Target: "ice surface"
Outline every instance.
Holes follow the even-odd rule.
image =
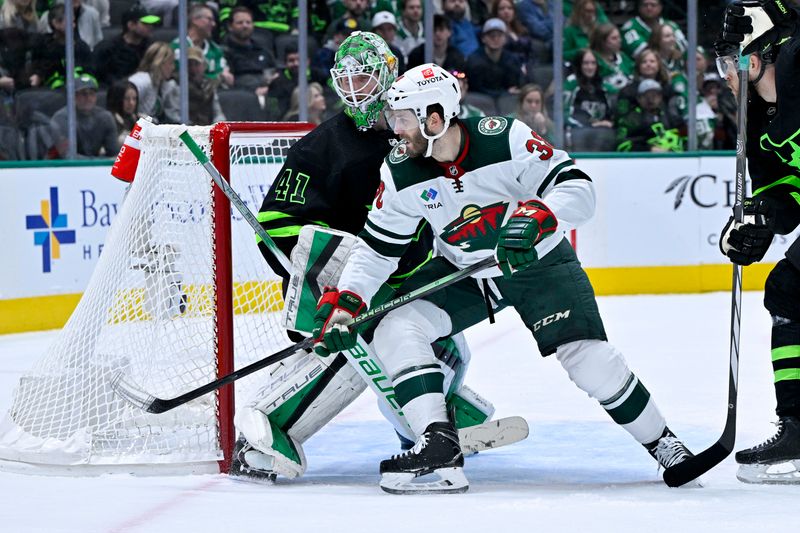
[[[675,532],[787,532],[797,527],[796,510],[800,486],[748,486],[737,481],[732,456],[703,477],[704,488],[670,489],[661,482],[654,461],[628,434],[612,423],[599,406],[575,388],[555,359],[541,359],[530,336],[510,309],[499,314],[497,324],[479,326],[467,332],[474,358],[465,382],[496,405],[496,416],[523,415],[531,425],[531,437],[518,444],[467,459],[465,471],[472,485],[466,495],[394,496],[378,489],[377,462],[398,450],[392,429],[380,416],[371,393],[367,392],[305,446],[310,468],[302,479],[266,486],[235,482],[222,475],[167,477],[104,476],[95,478],[59,478],[0,473],[0,532],[225,532],[404,532],[419,530],[438,532]],[[599,299],[609,337],[652,393],[672,429],[696,452],[717,440],[724,422],[728,373],[730,294],[715,293],[698,295],[613,297]],[[770,323],[759,293],[744,293],[742,318],[738,449],[759,441],[774,432],[774,396],[769,354]],[[56,332],[0,336],[0,409],[6,410],[19,375],[32,364]]]

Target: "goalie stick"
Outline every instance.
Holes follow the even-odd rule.
[[[122,371],[118,372],[111,380],[112,387],[119,395],[134,405],[150,413],[163,413],[186,403],[286,358],[300,350],[309,349],[313,346],[314,339],[308,338],[218,379],[194,389],[174,398],[168,399],[159,398],[142,390],[138,387],[125,379]],[[474,264],[445,276],[411,292],[377,306],[354,318],[348,325],[353,327],[357,327],[369,321],[382,316],[394,309],[440,290],[485,269],[496,265],[495,257],[490,256]]]
[[[742,287],[741,283],[742,267],[733,263],[730,348],[729,381],[727,415],[725,425],[718,441],[692,458],[665,469],[663,477],[666,484],[671,487],[681,486],[697,478],[721,462],[732,452],[735,442],[738,389],[738,376],[741,312],[741,297]],[[749,77],[749,56],[741,54],[738,65],[739,77],[736,156],[735,201],[733,208],[733,214],[735,222],[743,222],[743,204],[746,169],[746,157],[747,93]]]

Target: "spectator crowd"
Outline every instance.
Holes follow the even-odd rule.
[[[707,54],[721,20],[724,0],[704,2],[699,48],[689,51],[686,36],[686,3],[661,0],[614,1],[565,0],[563,38],[564,74],[562,94],[555,94],[553,80],[554,0],[433,0],[433,60],[457,76],[463,92],[461,117],[499,114],[516,116],[545,138],[554,139],[553,99],[563,101],[566,148],[577,151],[633,151],[676,152],[685,150],[689,127],[696,128],[699,149],[733,149],[735,142],[735,103],[713,68],[713,58]],[[329,73],[338,45],[355,30],[373,31],[385,39],[398,59],[400,72],[424,62],[423,0],[308,0],[309,42],[308,71],[300,74],[297,40],[298,9],[295,0],[221,0],[188,4],[187,58],[190,125],[206,125],[223,120],[297,120],[300,114],[297,81],[302,74],[309,80],[307,116],[316,124],[342,109],[331,87]],[[78,157],[113,157],[133,124],[143,114],[160,123],[180,123],[179,54],[177,0],[69,0],[74,17],[75,99]],[[0,15],[0,160],[65,158],[67,144],[64,47],[67,35],[64,0],[2,0]],[[687,54],[694,53],[697,63],[697,94],[689,94]],[[696,99],[696,124],[689,126],[689,100]]]

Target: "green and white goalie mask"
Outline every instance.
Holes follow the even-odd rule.
[[[364,131],[372,128],[377,121],[385,104],[381,97],[394,81],[398,72],[398,64],[397,59],[383,39],[374,33],[356,31],[343,41],[336,53],[334,67],[330,70],[334,89],[345,105],[345,113],[353,119],[358,129]]]

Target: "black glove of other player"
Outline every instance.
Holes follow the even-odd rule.
[[[743,46],[743,54],[766,51],[774,45],[779,45],[793,33],[797,14],[792,8],[788,7],[786,0],[743,0],[728,5],[725,12],[722,39],[729,43]]]
[[[743,203],[744,214],[742,222],[736,222],[732,215],[723,229],[719,243],[721,251],[735,264],[746,266],[763,259],[774,237],[774,233],[767,223],[774,211],[766,198],[746,198]]]

